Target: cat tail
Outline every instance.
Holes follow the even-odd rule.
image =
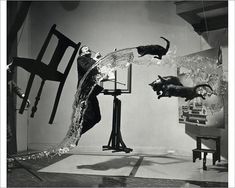
[[[211,91],[213,91],[212,87],[208,84],[200,84],[194,87],[194,91],[196,92],[197,88],[202,87],[207,87],[211,89]]]
[[[163,37],[159,37],[161,38],[167,42],[166,48],[165,48],[167,52],[169,49],[170,45],[170,41]]]

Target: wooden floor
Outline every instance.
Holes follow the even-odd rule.
[[[228,187],[228,183],[224,182],[218,182],[196,181],[181,180],[167,179],[145,178],[128,177],[120,176],[112,176],[90,175],[67,174],[61,173],[45,173],[36,172],[39,170],[63,159],[68,157],[70,155],[63,155],[63,156],[52,158],[54,159],[47,159],[31,160],[20,162],[27,168],[19,168],[18,165],[9,172],[7,174],[7,183],[8,187]],[[34,175],[26,170],[29,169],[36,174]]]

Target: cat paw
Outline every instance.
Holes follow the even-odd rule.
[[[162,58],[158,56],[154,56],[154,58],[161,60]]]

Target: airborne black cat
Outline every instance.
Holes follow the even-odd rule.
[[[137,47],[137,51],[140,56],[138,57],[141,57],[147,55],[155,55],[154,58],[161,59],[164,54],[165,56],[168,51],[170,46],[170,41],[163,37],[159,37],[163,39],[167,42],[166,48],[163,47],[159,45],[155,45],[139,46]]]
[[[160,92],[161,91],[163,90],[163,86],[166,85],[172,84],[175,85],[183,86],[183,85],[180,81],[178,77],[172,76],[168,76],[162,77],[159,75],[157,76],[160,77],[156,80],[149,84],[152,88],[159,96]]]
[[[162,97],[169,97],[174,96],[179,97],[186,98],[185,101],[191,100],[197,97],[202,97],[200,98],[205,99],[205,97],[201,94],[198,93],[197,90],[200,87],[207,87],[211,89],[213,92],[213,90],[210,85],[206,84],[200,84],[196,86],[192,87],[188,87],[176,85],[170,84],[168,85],[164,85],[163,87],[162,94],[158,96],[158,100],[159,99]]]

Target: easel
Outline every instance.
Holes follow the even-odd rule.
[[[113,114],[112,125],[112,129],[108,145],[103,146],[103,150],[114,150],[111,152],[119,152],[124,151],[125,153],[129,153],[134,150],[132,149],[127,147],[122,139],[121,132],[121,100],[118,99],[117,96],[122,94],[125,93],[131,93],[131,74],[132,68],[130,63],[128,70],[128,89],[125,90],[117,89],[117,71],[114,72],[114,90],[110,90],[106,89],[103,90],[104,95],[111,95],[114,97],[113,100]]]

